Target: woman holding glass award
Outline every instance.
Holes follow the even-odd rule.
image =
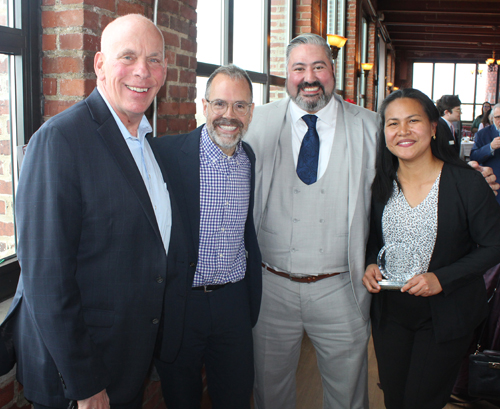
[[[426,95],[415,89],[404,89],[392,93],[383,103],[380,110],[382,121],[377,155],[376,172],[372,190],[371,230],[367,248],[367,266],[363,282],[369,292],[374,294],[372,302],[372,332],[385,404],[388,409],[441,409],[446,405],[463,357],[471,342],[474,330],[485,318],[487,310],[485,286],[482,275],[490,267],[500,262],[500,209],[490,188],[480,174],[458,159],[445,138],[436,133],[439,114],[433,103]]]

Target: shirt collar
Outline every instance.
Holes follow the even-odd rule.
[[[328,104],[318,112],[314,113],[318,118],[318,120],[325,122],[328,126],[332,126],[335,122],[337,114],[337,101],[333,95]],[[302,116],[310,114],[301,108],[291,99],[290,107],[290,111],[292,122],[295,123],[301,120]]]
[[[231,157],[228,156],[213,142],[208,133],[207,125],[204,125],[202,129],[201,136],[201,147],[207,158],[210,162],[214,163],[222,158],[226,158],[233,159],[239,162],[239,158],[242,148],[242,140],[237,145],[235,151]]]
[[[108,107],[119,128],[121,133],[125,140],[129,139],[134,140],[139,140],[142,146],[144,143],[145,137],[148,133],[152,132],[152,128],[144,114],[142,118],[138,128],[137,137],[132,136],[131,134],[120,119],[104,95],[98,87],[97,88],[99,93]]]

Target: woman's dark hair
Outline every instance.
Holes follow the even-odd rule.
[[[391,196],[393,192],[393,183],[395,180],[399,188],[401,187],[397,179],[396,174],[399,165],[398,158],[390,152],[386,146],[385,135],[385,114],[388,105],[398,99],[409,98],[418,101],[421,105],[427,117],[431,123],[436,123],[436,139],[432,138],[430,143],[432,154],[437,158],[447,163],[466,168],[472,169],[464,161],[460,160],[453,147],[449,145],[449,142],[442,129],[439,123],[440,114],[438,110],[432,101],[423,93],[416,89],[408,88],[398,90],[390,94],[382,103],[379,112],[381,120],[378,137],[376,164],[376,173],[372,188],[373,198],[385,204]]]
[[[486,104],[490,106],[490,109],[488,111],[488,116],[491,111],[491,102],[490,104],[487,100],[486,102],[484,102],[482,106],[482,110],[481,114],[484,118],[485,111],[484,108]]]
[[[492,112],[491,108],[487,113],[483,114],[482,120],[481,123],[482,123],[484,128],[485,128],[490,125],[491,125],[490,119],[490,115]]]

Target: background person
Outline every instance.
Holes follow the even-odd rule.
[[[452,146],[457,156],[460,154],[461,136],[460,122],[461,114],[461,101],[457,95],[444,95],[436,101],[436,106],[441,117],[439,120],[438,125],[439,133],[449,141],[449,145]]]
[[[500,104],[496,104],[491,111],[492,125],[483,129],[478,131],[474,139],[474,144],[471,150],[470,159],[476,161],[481,165],[487,166],[492,168],[494,173],[497,177],[500,175],[500,151],[497,150],[500,148]],[[497,194],[497,201],[500,205],[500,198]]]
[[[463,357],[471,341],[474,330],[485,317],[487,308],[485,287],[482,274],[500,261],[500,213],[491,190],[480,175],[462,162],[448,150],[446,138],[436,132],[439,114],[431,100],[418,90],[404,89],[391,94],[383,103],[380,111],[382,120],[377,158],[377,171],[372,189],[373,193],[370,237],[367,248],[367,266],[363,282],[369,292],[374,294],[371,312],[374,343],[385,404],[388,409],[441,409],[446,405]],[[383,278],[376,264],[378,253],[383,245],[399,243],[413,248],[412,254],[420,254],[421,273],[410,279],[400,291],[381,291],[378,282]]]
[[[482,122],[485,116],[488,118],[491,110],[491,104],[487,101],[483,103],[482,108],[481,114],[475,118],[471,126],[471,133],[474,134],[479,130],[479,126]]]

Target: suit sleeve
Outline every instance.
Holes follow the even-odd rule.
[[[476,135],[475,141],[470,154],[470,159],[476,161],[481,164],[482,164],[492,157],[491,149],[490,145],[490,141],[485,130],[482,132],[478,132]]]
[[[439,280],[446,296],[458,288],[483,275],[486,270],[500,262],[500,208],[491,190],[480,173],[467,171],[467,175],[457,183],[459,199],[463,206],[466,220],[458,220],[457,223],[463,223],[467,226],[470,237],[474,244],[471,251],[453,263],[433,271]]]
[[[16,199],[16,219],[18,231],[18,256],[21,267],[24,292],[23,301],[26,305],[46,348],[54,361],[63,383],[66,398],[78,400],[87,398],[106,388],[109,381],[106,368],[90,336],[83,318],[80,292],[76,279],[78,272],[78,258],[86,256],[78,253],[82,222],[82,215],[85,211],[81,198],[77,154],[60,130],[47,124],[30,141],[22,167]]]

